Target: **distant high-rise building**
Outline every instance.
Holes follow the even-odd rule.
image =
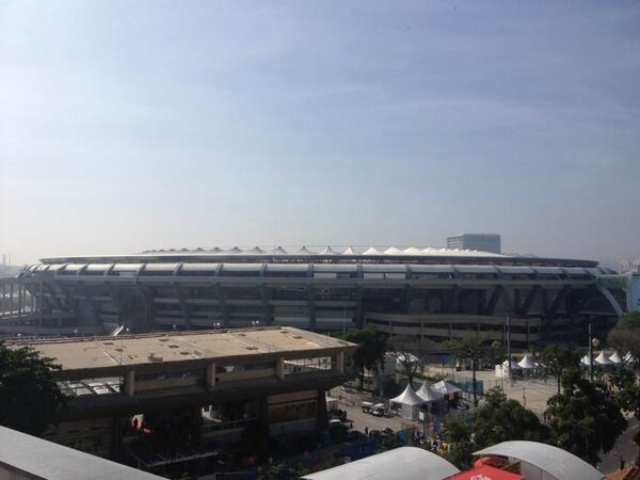
[[[460,235],[452,236],[447,238],[447,248],[452,249],[474,250],[500,254],[501,252],[501,236],[498,234],[472,234],[466,233]]]

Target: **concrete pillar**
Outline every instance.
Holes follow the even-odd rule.
[[[279,357],[276,361],[276,376],[279,380],[283,380],[284,376],[284,359],[283,357]]]
[[[135,392],[135,371],[129,371],[126,375],[126,380],[125,384],[126,386],[126,392],[127,396],[134,396]]]
[[[344,362],[345,364],[345,356],[344,352],[340,352],[337,356],[336,361],[337,370],[342,373],[344,373],[345,367]]]
[[[317,431],[324,431],[327,427],[327,413],[326,398],[326,394],[323,389],[318,390],[317,405]]]
[[[216,363],[210,363],[207,367],[206,384],[207,389],[211,389],[215,388],[216,384]]]

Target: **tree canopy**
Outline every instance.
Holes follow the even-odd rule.
[[[476,444],[479,449],[509,440],[525,440],[541,442],[548,442],[550,438],[550,433],[548,428],[540,422],[539,418],[531,411],[515,400],[507,398],[505,394],[499,387],[488,390],[484,397],[484,402],[475,415],[474,431]]]
[[[635,357],[636,361],[640,360],[640,312],[630,312],[621,317],[621,318],[613,329],[611,329],[608,335],[608,343],[619,351],[623,355],[629,352]]]
[[[557,346],[548,346],[542,353],[539,360],[541,365],[544,367],[547,372],[557,377],[557,383],[558,393],[560,393],[561,385],[561,378],[563,373],[566,368],[579,366],[580,358],[578,353],[571,351],[569,351]]]
[[[361,329],[352,329],[347,331],[343,336],[344,340],[358,344],[358,347],[352,356],[353,363],[363,381],[364,369],[375,370],[384,362],[387,349],[387,340],[385,336],[379,332],[371,325]]]
[[[620,406],[608,398],[601,385],[595,385],[583,378],[577,368],[567,368],[562,376],[563,392],[549,399],[547,412],[548,420],[547,424],[557,446],[578,456],[593,465],[597,465],[600,451],[608,452],[614,445],[616,438],[626,429],[627,423],[621,412]]]
[[[508,399],[504,393],[498,386],[487,392],[484,398],[484,402],[468,420],[460,416],[447,417],[443,425],[443,432],[445,440],[453,445],[446,457],[460,469],[470,468],[472,461],[472,452],[507,440],[526,440],[542,442],[548,442],[550,438],[550,433],[547,427],[542,424],[536,415],[515,400]]]
[[[493,363],[500,362],[504,357],[501,346],[497,344],[489,344],[486,340],[481,337],[468,337],[463,339],[451,340],[444,342],[444,347],[452,353],[458,359],[471,361],[472,373],[474,404],[478,406],[477,389],[477,383],[476,374],[482,362],[489,361]]]
[[[0,425],[33,435],[41,435],[46,430],[47,426],[55,422],[58,410],[64,405],[65,399],[52,376],[52,371],[61,368],[48,358],[43,358],[34,350],[28,347],[10,348],[0,341]]]

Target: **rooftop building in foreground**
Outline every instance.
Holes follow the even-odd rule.
[[[100,480],[158,480],[163,478],[69,448],[48,441],[3,427],[0,427],[0,478],[4,479],[19,480],[45,479],[50,480],[81,480],[85,479]]]
[[[504,255],[477,251],[406,247],[327,247],[315,250],[305,246],[297,248],[269,247],[238,248],[186,251],[153,251],[135,255],[44,258],[1,287],[2,311],[11,310],[0,321],[0,333],[31,335],[104,334],[123,326],[133,332],[249,327],[256,325],[291,326],[316,331],[336,331],[369,324],[390,335],[405,334],[438,342],[480,332],[494,340],[503,341],[506,318],[511,317],[513,348],[526,348],[540,340],[580,339],[576,332],[586,333],[586,323],[593,322],[597,330],[612,325],[627,306],[624,284],[601,285],[598,278],[615,273],[590,260]]]
[[[59,423],[48,430],[45,439],[103,457],[121,461],[162,474],[174,464],[188,460],[211,461],[220,445],[250,444],[263,436],[276,438],[289,435],[312,435],[325,427],[325,391],[346,382],[345,359],[355,349],[355,345],[338,339],[289,327],[263,327],[252,329],[224,330],[127,336],[53,340],[29,343],[40,354],[54,359],[63,368],[52,373],[69,399]]]
[[[357,480],[447,480],[460,479],[470,480],[495,479],[514,480],[527,479],[562,480],[602,480],[604,475],[587,463],[574,455],[556,447],[541,443],[525,441],[507,441],[474,453],[483,459],[471,471],[461,472],[446,460],[433,453],[414,447],[402,447],[326,470],[307,475],[302,478],[310,480],[338,480],[342,479]],[[488,464],[483,464],[485,460],[489,460]]]

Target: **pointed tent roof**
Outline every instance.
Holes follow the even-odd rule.
[[[603,350],[595,359],[595,362],[600,365],[613,365],[613,364],[605,354]]]
[[[618,364],[622,363],[622,359],[619,354],[618,351],[614,351],[614,352],[609,358],[610,361],[614,364]]]
[[[274,249],[273,254],[276,255],[287,255],[288,253],[287,251],[280,246],[278,246]]]
[[[444,394],[436,390],[425,380],[418,391],[416,392],[418,396],[422,398],[424,401],[429,402],[438,401],[444,398]]]
[[[521,368],[526,370],[535,368],[535,364],[532,359],[528,352],[526,353],[522,360],[518,362],[518,366]]]
[[[587,354],[580,360],[581,364],[582,364],[586,366],[590,366],[590,359],[589,354]],[[594,361],[594,366],[596,363],[594,359]]]
[[[442,381],[435,383],[432,387],[432,388],[441,393],[446,395],[447,394],[461,392],[461,389],[454,385],[446,382],[443,379]]]
[[[225,251],[225,253],[234,254],[242,253],[242,251],[236,246],[230,249]]]
[[[213,253],[219,253],[223,251],[223,250],[218,247],[215,247],[209,250],[208,251],[208,252]]]
[[[298,255],[314,255],[315,253],[307,249],[306,246],[303,245],[296,253]]]
[[[372,247],[370,247],[361,254],[364,255],[368,255],[366,256],[375,255],[382,255],[382,253],[376,249]]]
[[[326,248],[319,252],[319,255],[339,255],[339,253],[335,251],[330,247],[332,246],[327,246]]]
[[[423,255],[424,253],[423,251],[417,248],[413,247],[410,247],[404,250],[404,254],[415,255]]]
[[[255,246],[255,247],[244,252],[246,254],[264,254],[265,252],[264,250],[257,246]]]
[[[423,399],[416,394],[411,385],[412,384],[407,384],[407,386],[403,392],[399,395],[391,399],[390,402],[395,403],[412,406],[416,405],[420,405],[426,403]]]
[[[395,247],[391,247],[387,249],[384,252],[385,255],[404,255],[404,252],[401,250]]]
[[[624,357],[624,361],[628,363],[635,363],[637,360],[634,355],[631,354],[631,352],[627,352],[627,353]]]
[[[342,251],[342,255],[354,255],[356,254],[353,248],[354,247],[349,246],[343,253]]]
[[[511,363],[511,370],[520,370],[521,368],[518,363],[516,363],[512,358]],[[504,368],[508,368],[509,364],[509,362],[510,361],[506,360],[502,363],[502,365]]]

